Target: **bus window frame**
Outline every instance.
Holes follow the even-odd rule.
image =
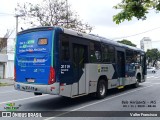
[[[59,45],[59,56],[61,61],[66,62],[70,62],[71,61],[71,57],[70,50],[71,49],[70,44],[69,36],[65,36],[68,34],[64,34],[63,33],[59,34],[59,42],[60,40]],[[68,38],[68,44],[69,46],[68,47],[69,51],[68,56],[69,54],[69,59],[67,60],[62,59],[62,40],[64,36],[65,38],[68,37],[67,40]]]
[[[110,64],[115,63],[116,63],[116,50],[115,46],[108,44],[102,44],[101,46],[102,50],[101,51],[104,51],[100,53],[102,54],[102,63],[112,63]],[[115,54],[112,56],[114,56],[113,60],[114,59],[113,61],[110,57],[109,61],[103,61],[104,59],[104,52],[105,52],[104,49],[105,48],[107,48],[108,52],[107,54],[109,54],[107,55],[111,54],[111,52],[109,48],[112,47],[113,49],[112,54]],[[107,46],[108,47],[106,47],[106,46]]]
[[[96,41],[94,41],[90,40],[89,47],[89,62],[92,63],[101,63],[102,61],[102,46],[100,42]],[[95,54],[97,53],[95,52],[99,52],[100,58],[101,59],[97,59],[97,58]],[[96,57],[95,61],[90,60],[93,59],[91,57]],[[94,49],[91,49],[91,43],[94,47]],[[100,48],[99,49],[95,49],[95,46],[100,46],[96,48]],[[93,56],[92,55],[93,53]]]
[[[73,57],[72,53],[73,45],[74,44],[84,45],[87,46],[88,50],[88,59],[87,57],[88,61],[89,62],[90,62],[89,59],[89,42],[92,40],[88,39],[82,37],[76,36],[69,34],[64,33],[60,33],[59,38],[59,42],[60,40],[59,44],[60,48],[59,46],[59,53],[60,61],[63,62],[73,62]],[[62,47],[62,43],[61,36],[62,36],[65,35],[69,38],[69,53],[70,57],[68,61],[62,61],[61,57],[62,53],[62,49],[61,51]]]

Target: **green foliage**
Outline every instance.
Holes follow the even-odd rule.
[[[5,83],[1,83],[0,81],[0,87],[3,86],[7,86],[9,84]]]
[[[118,41],[117,42],[131,46],[135,47],[137,46],[130,41],[125,39],[124,40]]]
[[[147,50],[146,55],[148,57],[152,59],[153,60],[157,59],[158,57],[158,53],[159,53],[158,49],[154,49],[156,48]]]
[[[153,62],[153,67],[155,63],[155,62],[159,60],[160,58],[160,51],[157,50],[159,49],[153,48],[155,49],[151,49],[147,50],[146,54],[147,60],[148,58],[148,63]]]
[[[38,4],[24,3],[23,5],[19,4],[17,5],[16,12],[20,13],[21,14],[25,14],[25,17],[19,17],[22,19],[27,23],[31,23],[29,24],[33,26],[31,27],[40,26],[59,26],[72,29],[78,31],[83,32],[87,32],[89,33],[94,28],[87,23],[83,23],[82,20],[80,20],[78,15],[70,9],[70,4],[69,6],[66,0],[42,0],[44,1],[40,4]]]
[[[125,21],[123,20],[127,20],[129,21],[133,19],[133,17],[135,17],[139,20],[140,19],[145,20],[147,18],[146,15],[149,11],[151,9],[155,9],[157,12],[160,11],[160,0],[122,0],[122,2],[113,7],[116,9],[121,9],[121,12],[113,16],[113,21],[117,23],[115,24],[119,24],[123,22]]]

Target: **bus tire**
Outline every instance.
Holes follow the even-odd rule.
[[[99,99],[103,99],[106,95],[107,89],[105,80],[102,79],[98,81],[97,88],[96,97]]]
[[[34,95],[42,95],[42,93],[40,93],[34,92]]]

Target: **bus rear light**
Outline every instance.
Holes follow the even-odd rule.
[[[65,88],[61,88],[61,91],[65,90],[63,89]]]
[[[16,81],[16,67],[14,67],[14,81]]]
[[[64,83],[60,83],[60,86],[65,86],[67,84]]]
[[[55,81],[55,71],[53,67],[50,67],[50,71],[48,84],[53,84]]]
[[[48,30],[53,30],[53,28],[51,27],[49,27]]]
[[[51,91],[55,89],[55,87],[51,87],[50,90]]]

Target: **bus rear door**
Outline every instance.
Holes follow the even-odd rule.
[[[86,85],[85,74],[85,70],[84,66],[85,68],[84,64],[88,62],[88,50],[86,45],[77,44],[73,43],[72,50],[73,48],[73,67],[74,73],[73,71],[74,75],[74,82],[78,83],[78,87],[77,88],[78,94],[82,94],[86,92]]]

